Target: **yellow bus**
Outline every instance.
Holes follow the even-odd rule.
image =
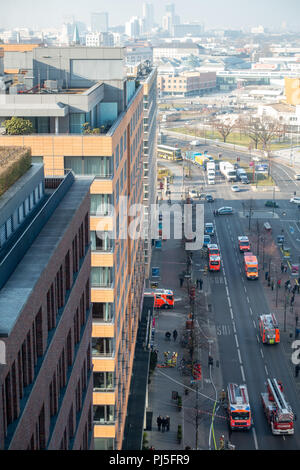
[[[176,147],[173,147],[165,145],[157,145],[157,157],[164,158],[170,160],[177,161],[181,161],[182,159],[181,149]]]

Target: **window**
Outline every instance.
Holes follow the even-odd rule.
[[[6,233],[7,239],[10,237],[13,231],[13,218],[12,216],[7,220],[6,225]]]
[[[110,405],[95,405],[93,406],[94,418],[94,422],[97,423],[110,423],[114,422],[114,406]]]
[[[112,269],[111,267],[92,267],[91,270],[91,281],[92,287],[96,287],[111,288],[113,280]]]
[[[102,390],[100,391],[108,390],[108,391],[114,388],[114,372],[94,372],[93,375],[93,379],[94,383],[93,388],[94,391],[97,391]]]
[[[92,315],[93,319],[105,322],[111,322],[113,318],[113,305],[114,304],[105,302],[106,303],[93,303]]]
[[[107,252],[112,251],[113,243],[112,236],[111,232],[106,232],[104,231],[100,232],[96,231],[92,231],[90,232],[91,238],[91,247],[92,251],[105,251]]]
[[[91,197],[91,215],[106,216],[111,215],[112,213],[112,195],[108,194],[92,194]]]
[[[113,338],[105,338],[102,337],[98,338],[92,338],[92,352],[93,356],[105,356],[103,357],[109,356],[113,356],[114,350],[114,342]]]
[[[84,157],[84,173],[88,175],[94,175],[103,178],[111,178],[112,176],[112,158],[110,157]]]
[[[87,122],[86,119],[86,114],[84,113],[71,113],[69,116],[69,128],[70,134],[81,134],[83,133],[83,129],[82,127],[85,122]]]

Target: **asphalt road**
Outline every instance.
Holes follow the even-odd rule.
[[[249,184],[241,193],[232,193],[229,184],[221,180],[214,186],[206,186],[206,192],[213,194],[216,199],[215,204],[205,204],[205,222],[214,221],[216,226],[216,238],[220,247],[222,259],[222,272],[210,274],[211,300],[215,314],[219,343],[220,358],[224,387],[228,382],[247,383],[253,419],[252,429],[248,432],[234,432],[231,436],[231,442],[236,445],[236,449],[289,450],[300,448],[300,424],[298,419],[295,423],[295,434],[291,436],[273,436],[265,418],[261,403],[260,393],[265,391],[265,382],[268,377],[275,377],[282,380],[287,398],[297,416],[300,416],[300,405],[295,382],[283,351],[282,343],[273,347],[264,346],[259,339],[257,318],[259,314],[268,312],[268,304],[260,281],[248,281],[243,273],[242,256],[237,249],[237,237],[245,232],[249,219],[240,216],[250,200],[257,211],[265,211],[266,220],[270,220],[274,237],[283,230],[291,249],[292,258],[297,259],[300,245],[300,231],[297,224],[300,212],[296,205],[290,204],[289,199],[295,192],[300,195],[300,183],[293,180],[293,170],[274,163],[271,169],[278,191],[271,189],[266,193],[253,190]],[[214,218],[212,210],[223,205],[230,205],[236,210],[233,215]],[[186,186],[195,187],[205,184],[205,176],[199,168],[193,167],[193,173],[196,177],[193,184],[185,182]],[[279,205],[279,209],[266,211],[264,204],[266,200],[275,198]],[[233,159],[238,153],[230,151],[221,153]],[[241,159],[248,159],[244,154],[240,154]],[[205,148],[214,155],[209,146]],[[172,166],[172,163],[166,162],[166,166]]]

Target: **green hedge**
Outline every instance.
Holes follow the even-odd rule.
[[[12,162],[0,175],[0,196],[6,192],[10,186],[11,186],[30,168],[31,164],[31,154],[29,149],[28,151],[24,151],[24,154],[19,158]]]

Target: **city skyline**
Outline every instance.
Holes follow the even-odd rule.
[[[295,0],[289,0],[284,3],[280,0],[267,0],[262,3],[258,0],[253,0],[250,4],[242,0],[228,0],[225,5],[222,0],[216,0],[213,4],[209,5],[202,0],[190,0],[186,2],[179,0],[161,2],[157,0],[150,2],[141,2],[137,0],[131,0],[125,4],[121,1],[115,0],[113,8],[104,4],[99,4],[96,0],[92,0],[83,8],[82,3],[77,0],[67,0],[63,3],[57,0],[51,1],[51,8],[46,9],[44,4],[39,4],[34,0],[28,0],[26,5],[19,0],[14,0],[14,2],[7,4],[0,17],[0,28],[8,29],[25,27],[35,29],[59,28],[67,18],[73,17],[78,21],[82,21],[90,27],[90,14],[94,11],[107,11],[109,15],[109,23],[111,27],[122,24],[129,20],[132,15],[142,17],[142,11],[143,3],[152,3],[154,7],[155,22],[160,23],[165,10],[165,5],[169,3],[175,3],[176,13],[180,16],[181,22],[191,21],[204,23],[207,28],[217,28],[240,29],[249,28],[260,24],[267,28],[280,29],[284,23],[291,29],[295,29],[297,25],[297,18],[300,11],[300,4]]]

